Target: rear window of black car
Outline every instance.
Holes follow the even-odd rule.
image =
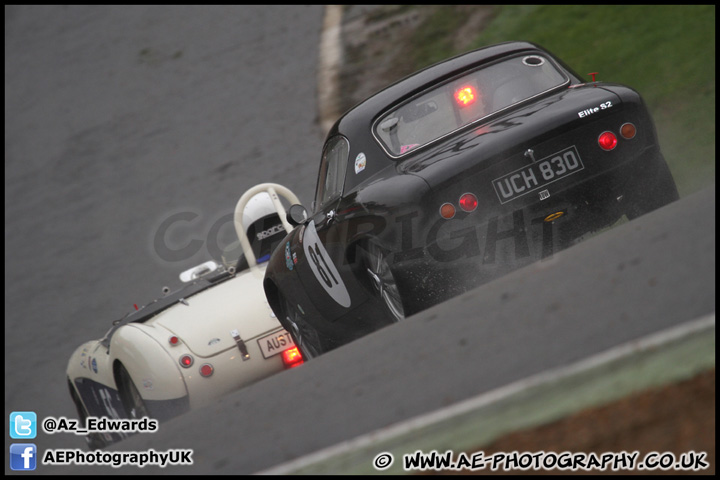
[[[461,128],[480,121],[486,117],[525,100],[532,98],[569,82],[568,77],[545,56],[533,54],[513,57],[482,67],[462,76],[432,87],[381,117],[373,126],[374,136],[390,156],[399,157],[417,148],[444,137]]]

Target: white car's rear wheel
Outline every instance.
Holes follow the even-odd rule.
[[[70,390],[71,397],[76,408],[80,421],[84,427],[87,427],[86,420],[89,416],[88,412],[68,377],[68,386]],[[88,433],[85,438],[89,449],[94,450],[105,448],[108,444],[102,437],[102,434],[96,433]]]
[[[117,374],[117,381],[119,394],[124,407],[127,413],[128,417],[133,418],[151,417],[144,401],[127,371],[122,364],[119,364]]]

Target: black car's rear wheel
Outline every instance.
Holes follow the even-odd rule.
[[[299,349],[305,362],[320,355],[324,352],[324,349],[318,335],[317,331],[308,324],[302,317],[297,307],[282,295],[281,300],[284,318],[282,322],[283,326],[290,332],[296,345]]]
[[[116,377],[119,395],[128,417],[134,418],[151,417],[143,399],[129,374],[123,365],[119,364],[117,368]]]
[[[362,274],[366,275],[370,285],[371,290],[376,294],[383,303],[393,322],[397,322],[405,319],[405,311],[401,295],[398,286],[387,259],[387,251],[383,249],[374,243],[368,243],[358,248],[358,253],[360,264]]]

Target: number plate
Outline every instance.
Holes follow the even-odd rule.
[[[269,358],[295,346],[292,336],[284,329],[265,336],[257,340],[259,347],[260,348],[264,358]]]
[[[555,181],[566,177],[585,168],[574,145],[561,151],[548,156],[520,169],[514,171],[492,181],[493,187],[502,205],[503,204],[540,189]]]

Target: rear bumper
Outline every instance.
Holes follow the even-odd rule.
[[[421,233],[416,237],[423,246],[409,251],[399,251],[394,254],[393,270],[406,302],[406,312],[411,314],[434,305],[531,263],[551,257],[555,253],[570,246],[585,235],[612,225],[625,214],[666,166],[661,154],[654,148],[648,148],[640,155],[562,189],[555,187],[550,197],[543,200],[536,193],[508,208],[503,208],[495,216],[478,210],[468,214],[459,211],[453,219],[445,220],[437,215],[421,229]]]

